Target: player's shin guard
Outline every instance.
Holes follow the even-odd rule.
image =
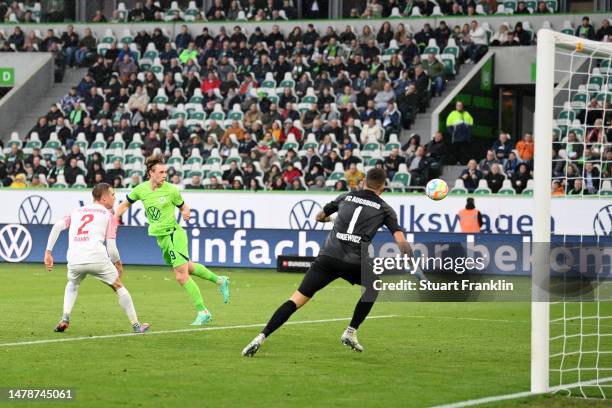
[[[77,297],[78,293],[79,284],[69,279],[65,288],[64,300],[63,309],[63,315],[62,320],[68,323],[70,315]]]
[[[118,302],[126,314],[132,325],[139,322],[138,320],[134,305],[131,296],[129,292],[125,287],[120,287],[122,288],[117,289],[116,293],[118,297]]]
[[[198,286],[190,276],[183,286],[187,292],[198,312],[206,310],[206,308],[203,303],[203,299],[200,290]]]
[[[292,300],[288,300],[288,301],[281,305],[275,312],[264,329],[261,331],[267,337],[284,324],[297,309],[296,304]]]
[[[203,265],[198,263],[193,262],[194,270],[192,274],[193,275],[203,279],[208,280],[214,283],[218,283],[219,277]]]
[[[373,301],[366,302],[364,299],[372,300],[376,300],[378,292],[371,288],[367,288],[360,299],[357,303],[355,307],[353,316],[349,326],[349,328],[358,329],[360,325],[366,318],[370,312],[374,304]]]

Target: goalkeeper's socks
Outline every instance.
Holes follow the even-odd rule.
[[[198,312],[206,310],[206,308],[204,305],[202,296],[200,290],[198,286],[190,276],[183,286],[187,292]]]
[[[281,305],[275,312],[264,329],[261,332],[266,338],[286,322],[293,313],[297,310],[297,306],[292,300],[288,300],[288,301]]]
[[[192,274],[193,275],[203,279],[208,280],[214,283],[219,284],[223,281],[220,281],[218,276],[203,265],[198,263],[193,263],[194,267],[194,270]]]
[[[374,304],[373,302],[364,302],[363,300],[359,300],[356,305],[352,319],[350,323],[349,327],[357,330],[362,322],[363,322],[370,312]]]

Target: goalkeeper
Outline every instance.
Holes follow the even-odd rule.
[[[224,276],[218,276],[201,264],[192,262],[189,258],[188,247],[188,239],[186,233],[176,220],[175,207],[179,207],[183,219],[188,221],[190,214],[190,209],[175,186],[167,182],[167,167],[161,157],[151,156],[146,161],[146,175],[149,180],[137,185],[127,196],[127,200],[122,202],[115,213],[118,219],[136,201],[142,201],[149,226],[148,234],[156,238],[166,264],[173,268],[177,282],[184,288],[194,304],[198,314],[191,325],[201,325],[212,321],[212,315],[204,304],[200,290],[190,274],[217,284],[222,294],[225,303],[229,302],[229,279]]]

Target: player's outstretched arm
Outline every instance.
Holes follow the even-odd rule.
[[[412,249],[410,245],[407,241],[403,232],[401,231],[397,231],[393,233],[393,236],[401,251],[402,255],[407,255],[408,257],[412,257]]]
[[[115,211],[115,217],[118,219],[116,220],[120,220],[122,216],[128,209],[131,205],[131,203],[127,200],[123,200],[125,201],[122,201]]]
[[[44,262],[47,270],[50,271],[52,270],[54,262],[52,255],[52,251],[55,244],[60,234],[64,229],[68,228],[68,225],[65,219],[63,219],[55,223],[49,235],[44,258]]]
[[[332,220],[332,216],[330,215],[328,216],[323,209],[315,216],[316,221],[324,223],[333,221]]]

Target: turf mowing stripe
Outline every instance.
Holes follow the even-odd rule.
[[[544,395],[528,391],[510,394],[508,394],[464,401],[432,407],[433,408],[460,408],[474,406],[488,403],[522,398],[539,395]],[[563,390],[569,390],[581,387],[596,387],[603,383],[612,381],[612,377],[606,377],[587,381],[561,385],[551,387],[549,393],[551,394]]]
[[[0,343],[0,347],[6,347],[30,345],[69,342],[87,340],[107,339],[112,338],[140,336],[147,336],[165,334],[182,333],[208,331],[221,330],[241,329],[246,328],[264,327],[267,323],[255,324],[213,327],[182,329],[159,331],[152,331],[144,334],[136,333],[124,333],[108,335],[88,336],[58,339],[50,339],[8,343]],[[312,324],[351,320],[351,317],[324,319],[316,320],[292,321],[284,323],[287,325]],[[368,320],[373,319],[379,319],[399,317],[399,315],[383,315],[367,317]]]

